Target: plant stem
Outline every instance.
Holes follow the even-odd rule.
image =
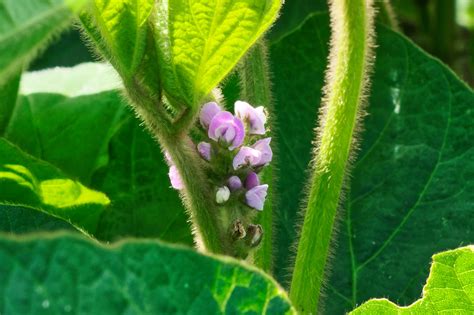
[[[170,155],[173,162],[176,166],[183,180],[185,188],[182,196],[185,201],[191,220],[196,246],[202,250],[214,253],[225,254],[229,254],[231,249],[225,243],[227,239],[224,237],[217,220],[218,209],[214,202],[215,198],[211,187],[210,187],[203,169],[202,162],[191,140],[186,134],[187,129],[178,132],[170,126],[170,122],[164,113],[159,111],[162,105],[159,99],[151,99],[144,93],[139,84],[132,80],[130,81],[124,81],[129,96],[133,103],[135,103],[134,109],[143,121],[148,129],[161,145]]]
[[[310,182],[309,195],[303,224],[297,249],[297,253],[291,285],[290,297],[298,310],[302,313],[315,313],[321,305],[320,298],[324,276],[331,250],[330,246],[339,205],[346,171],[359,120],[363,115],[362,105],[366,88],[368,70],[370,65],[373,25],[373,13],[372,0],[330,0],[331,26],[332,30],[330,59],[326,75],[326,85],[317,138],[317,146],[314,152],[314,167]]]
[[[435,0],[434,20],[431,37],[433,50],[434,55],[438,57],[449,65],[452,61],[454,44],[455,40],[455,0]]]
[[[195,238],[196,245],[203,250],[214,253],[225,254],[231,254],[231,248],[225,243],[227,239],[220,230],[220,226],[216,217],[219,209],[215,206],[215,194],[209,186],[206,176],[203,171],[204,167],[191,140],[188,136],[183,135],[181,136],[161,139],[160,143],[166,148],[179,171],[184,183],[185,188],[183,192],[183,198],[189,211],[190,217],[193,224],[193,231]]]
[[[394,30],[400,32],[401,32],[394,10],[390,2],[390,0],[384,0],[376,2],[377,6],[378,14],[378,21],[388,26]]]
[[[269,120],[266,125],[270,127],[270,131],[272,138],[272,147],[276,147],[275,142],[274,131],[272,128],[272,107],[271,84],[269,75],[266,40],[262,39],[254,45],[248,54],[242,66],[239,70],[242,99],[251,103],[256,106],[264,105],[269,115]],[[267,272],[271,272],[273,259],[272,255],[273,227],[273,215],[272,211],[275,206],[275,187],[274,166],[275,160],[262,171],[261,178],[262,182],[270,184],[263,212],[258,215],[258,223],[262,226],[264,234],[261,244],[255,251],[253,256],[255,265]]]

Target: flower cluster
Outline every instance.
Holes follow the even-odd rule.
[[[263,210],[268,188],[268,184],[261,184],[258,174],[262,168],[271,162],[273,154],[270,146],[271,138],[265,137],[266,131],[265,124],[267,118],[263,107],[255,108],[245,102],[237,101],[234,106],[235,115],[222,109],[217,103],[213,102],[206,103],[203,107],[200,114],[200,124],[203,131],[203,135],[196,147],[200,155],[210,165],[210,179],[216,187],[216,202],[220,204],[226,203],[232,198],[242,201],[248,206],[257,210]],[[176,167],[171,164],[169,174],[172,185],[175,189],[182,189],[182,182]]]

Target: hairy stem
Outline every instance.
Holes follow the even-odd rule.
[[[314,168],[310,180],[309,195],[299,241],[290,292],[290,297],[298,310],[302,313],[315,313],[321,305],[321,293],[324,277],[331,251],[330,245],[342,192],[345,174],[348,167],[351,150],[358,123],[363,114],[362,107],[367,80],[367,73],[370,65],[373,23],[373,13],[372,0],[330,0],[331,26],[332,30],[330,59],[326,75],[326,84],[317,138],[317,147],[314,153]]]
[[[214,202],[214,196],[204,173],[201,160],[191,140],[186,134],[186,130],[177,133],[172,127],[164,112],[160,112],[162,105],[158,99],[149,99],[142,93],[139,84],[133,83],[135,81],[130,81],[125,84],[130,98],[135,105],[134,109],[141,118],[149,130],[170,155],[177,168],[184,182],[183,198],[190,216],[196,244],[200,249],[214,253],[227,254],[228,246],[224,245],[225,238],[220,230],[217,218],[218,210]]]
[[[207,178],[203,171],[202,163],[190,138],[183,135],[183,136],[161,139],[162,146],[166,148],[179,171],[184,183],[185,188],[183,192],[183,196],[193,224],[193,230],[195,237],[196,244],[199,249],[214,253],[229,254],[230,247],[223,243],[228,239],[220,230],[220,226],[216,217],[219,209],[215,205],[215,194],[207,183]]]
[[[268,66],[266,41],[263,39],[256,43],[247,56],[242,66],[239,70],[242,99],[251,103],[256,106],[265,106],[270,118],[267,124],[270,128],[270,132],[272,137],[272,147],[275,147],[275,141],[271,118],[272,107],[271,84]],[[260,268],[267,272],[271,272],[273,259],[272,254],[273,228],[273,209],[275,205],[275,189],[274,166],[275,160],[268,166],[262,171],[261,177],[262,183],[269,183],[269,188],[266,202],[262,213],[258,215],[258,222],[263,228],[264,235],[261,243],[254,253],[254,264]]]

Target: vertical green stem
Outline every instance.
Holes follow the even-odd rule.
[[[270,133],[272,137],[272,147],[276,147],[274,133],[272,129],[272,107],[271,84],[269,75],[266,40],[260,40],[251,50],[248,54],[242,66],[239,70],[242,99],[249,102],[255,106],[264,106],[269,114],[269,120],[266,125],[270,127]],[[261,178],[261,182],[269,184],[269,189],[263,212],[258,215],[258,223],[262,226],[264,233],[262,242],[256,250],[253,256],[255,265],[267,272],[271,272],[272,266],[273,216],[272,212],[275,205],[275,183],[274,170],[275,160],[268,166],[262,171]]]
[[[230,247],[224,243],[227,239],[220,230],[220,225],[217,218],[217,213],[218,209],[215,204],[215,194],[209,186],[204,169],[201,159],[198,155],[193,143],[189,137],[184,135],[174,138],[161,138],[161,144],[166,148],[179,171],[184,183],[185,188],[183,192],[183,196],[193,224],[195,239],[199,248],[204,249],[209,252],[223,254],[230,254]]]
[[[377,17],[378,21],[379,21],[388,26],[394,30],[400,32],[401,30],[398,24],[398,22],[393,8],[390,2],[390,0],[384,0],[376,2],[377,6],[378,15]]]
[[[433,54],[435,55],[445,62],[449,64],[452,62],[454,44],[455,40],[455,0],[435,0],[434,20],[431,39],[432,39]]]
[[[314,154],[314,167],[310,182],[309,196],[299,240],[290,293],[290,297],[298,310],[302,313],[316,313],[321,304],[320,297],[325,272],[331,252],[331,239],[334,233],[334,228],[350,154],[358,123],[362,116],[362,107],[367,80],[367,72],[371,65],[371,55],[373,20],[372,0],[330,0],[331,26],[332,30],[330,59],[326,77],[325,95],[323,101],[323,107],[317,139],[317,147]]]
[[[177,168],[184,182],[183,198],[186,202],[186,206],[191,218],[192,226],[196,244],[199,248],[214,253],[225,254],[229,254],[231,249],[225,243],[226,238],[224,236],[217,219],[219,209],[215,204],[215,197],[207,179],[201,159],[198,154],[196,149],[191,140],[186,134],[187,130],[176,133],[172,128],[166,127],[169,122],[160,110],[160,101],[156,99],[149,99],[144,92],[140,89],[140,85],[133,81],[124,81],[129,96],[133,103],[138,104],[134,108],[152,134],[170,155]]]

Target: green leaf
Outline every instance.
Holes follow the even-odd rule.
[[[59,68],[25,74],[22,81],[22,94],[8,128],[7,138],[29,153],[56,166],[74,178],[79,178],[81,182],[107,194],[112,203],[107,212],[102,216],[97,237],[107,240],[112,240],[123,236],[158,237],[168,241],[192,244],[191,234],[183,206],[175,190],[171,189],[167,173],[168,169],[158,145],[144,129],[126,106],[117,88],[122,86],[114,70],[109,65],[88,63],[71,68]]]
[[[85,28],[103,54],[111,61],[121,74],[129,78],[135,73],[145,54],[145,50],[148,27],[147,21],[152,11],[154,4],[154,0],[94,0],[90,11],[81,15],[81,19]]]
[[[432,254],[467,243],[474,243],[474,231],[465,223],[474,221],[472,209],[474,204],[474,124],[474,93],[447,68],[425,53],[404,37],[384,27],[378,27],[376,57],[371,91],[363,131],[360,135],[360,150],[354,163],[344,204],[331,266],[332,276],[328,278],[326,290],[326,311],[332,315],[353,309],[355,305],[375,296],[384,296],[403,304],[408,304],[418,298],[428,271],[427,267]],[[278,144],[280,176],[279,194],[282,201],[277,241],[279,245],[276,274],[283,282],[290,259],[289,249],[295,240],[295,224],[304,192],[306,169],[310,159],[311,145],[327,60],[329,32],[329,22],[326,14],[316,14],[298,30],[273,44],[270,52],[274,83],[278,129]],[[309,37],[317,39],[308,42]]]
[[[474,246],[468,246],[440,253],[433,256],[433,262],[430,269],[430,274],[426,284],[423,289],[423,297],[411,305],[404,307],[400,307],[386,299],[374,299],[365,303],[349,314],[362,314],[436,314],[446,313],[455,314],[470,314],[474,313]]]
[[[0,238],[0,280],[0,295],[6,298],[0,299],[0,312],[7,314],[81,313],[117,314],[296,314],[283,290],[267,275],[253,267],[229,258],[202,255],[184,247],[175,247],[154,241],[133,241],[123,242],[113,246],[99,246],[95,243],[76,236],[57,234],[53,236],[6,237]]]
[[[17,205],[35,208],[62,218],[94,234],[101,214],[110,201],[104,194],[87,188],[78,182],[68,178],[55,168],[26,154],[4,139],[0,138],[0,204],[7,205]]]
[[[129,114],[119,129],[109,141],[109,161],[108,165],[97,171],[94,177],[93,185],[108,195],[113,201],[113,209],[103,217],[101,224],[102,233],[98,236],[102,239],[112,240],[121,236],[150,237],[155,237],[176,243],[192,244],[192,239],[187,219],[182,203],[177,194],[170,186],[168,175],[168,169],[158,145],[140,125],[136,118]]]
[[[79,179],[83,184],[90,185],[93,172],[108,163],[107,145],[110,138],[128,114],[121,96],[115,90],[122,86],[116,73],[110,65],[95,63],[85,63],[72,68],[57,68],[27,73],[23,75],[19,100],[13,111],[13,115],[7,128],[6,139],[20,146],[26,152],[38,158],[53,164],[71,176]]]
[[[158,33],[156,37],[161,59],[161,75],[166,96],[177,104],[195,107],[224,79],[250,47],[270,26],[274,21],[281,5],[281,0],[229,0],[225,1],[209,0],[198,0],[194,1],[176,0],[163,3],[158,14],[157,23]]]
[[[4,82],[17,72],[21,70],[24,65],[31,61],[53,36],[70,24],[75,12],[81,8],[88,0],[30,0],[26,3],[15,0],[0,0],[0,83]]]
[[[0,204],[0,217],[2,218],[0,221],[0,232],[5,232],[19,234],[43,231],[73,230],[72,225],[61,219],[38,210],[26,207],[3,205]]]
[[[295,0],[291,1],[286,1],[282,7],[278,21],[270,31],[268,36],[271,41],[277,41],[281,38],[291,33],[303,23],[309,15],[315,13],[315,12],[328,11],[328,5],[327,1],[321,0]]]

